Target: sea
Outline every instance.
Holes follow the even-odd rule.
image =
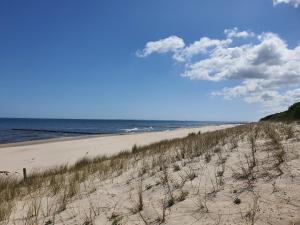
[[[0,118],[0,144],[14,143],[28,141],[40,140],[64,137],[71,137],[89,135],[112,134],[121,134],[130,133],[149,132],[171,130],[179,128],[187,128],[211,125],[218,125],[231,123],[235,122],[209,121],[178,121],[156,120],[109,120],[99,119],[95,120],[85,119],[40,119],[18,118]]]

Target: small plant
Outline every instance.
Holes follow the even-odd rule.
[[[211,155],[208,151],[208,153],[206,153],[204,157],[205,157],[205,162],[208,163],[211,161]]]
[[[143,163],[143,164],[140,169],[138,174],[139,176],[140,177],[147,173],[148,169],[149,170],[147,165]]]
[[[3,222],[5,223],[8,222],[13,209],[13,205],[12,202],[0,202],[0,225],[2,221]]]
[[[259,201],[258,203],[259,196],[255,194],[253,196],[253,201],[252,205],[249,210],[243,217],[246,221],[248,223],[252,225],[254,225],[256,223],[257,219],[257,211],[258,213],[260,209],[259,208]]]
[[[134,144],[131,151],[133,153],[137,153],[139,149],[137,145],[135,144]]]
[[[73,197],[78,193],[80,188],[79,189],[79,185],[75,179],[71,179],[70,182],[67,187],[67,198],[69,199]]]
[[[165,203],[165,207],[168,208],[169,208],[175,204],[175,200],[173,198],[169,198]]]
[[[274,168],[278,171],[278,175],[276,176],[281,176],[283,173],[282,169],[280,167],[283,162],[284,164],[285,159],[286,151],[285,153],[284,147],[281,142],[281,138],[279,133],[278,133],[276,129],[270,129],[270,127],[267,131],[267,134],[270,140],[271,147],[270,147],[273,153],[273,155],[276,161],[274,165]]]
[[[215,147],[217,148],[214,148],[213,152],[218,154],[219,153],[221,152],[221,148],[219,147]]]
[[[140,180],[137,188],[137,201],[136,201],[134,206],[131,210],[134,214],[139,212],[143,210],[144,205],[143,202],[143,186],[142,179],[140,176]]]
[[[173,164],[173,171],[175,172],[180,171],[180,166],[177,164]]]
[[[222,177],[224,173],[224,171],[222,169],[221,171],[217,171],[216,176],[218,177]]]
[[[58,206],[57,209],[57,213],[59,213],[65,210],[66,210],[67,204],[67,200],[68,200],[67,196],[67,192],[65,189],[59,197],[57,201]]]
[[[50,177],[49,188],[52,194],[55,195],[59,193],[59,192],[63,187],[65,182],[64,178],[66,178],[62,175],[56,175],[58,176],[54,176]]]
[[[235,205],[236,203],[238,206],[241,202],[241,201],[237,196],[236,199],[235,197],[233,201]]]
[[[147,184],[146,186],[145,184],[145,190],[149,190],[153,187],[152,186],[151,184]]]
[[[218,154],[217,152],[218,158],[218,159],[216,163],[217,165],[221,165],[224,166],[227,160],[227,158],[222,156],[221,152],[219,152]]]
[[[284,133],[286,137],[287,140],[293,138],[295,136],[294,133],[295,132],[293,128],[294,127],[288,124],[285,125],[284,123],[283,127]]]
[[[143,195],[142,184],[139,188],[138,193],[138,208],[137,206],[138,211],[142,211],[144,206],[143,203]]]
[[[278,149],[275,153],[274,156],[277,161],[274,166],[278,172],[278,176],[281,176],[283,173],[282,168],[281,170],[280,166],[285,160],[285,156],[286,154],[283,148],[280,148],[282,149]]]
[[[176,199],[177,202],[180,202],[185,200],[188,195],[188,192],[186,191],[182,191],[181,189],[180,194]]]
[[[113,225],[121,225],[121,223],[122,217],[118,216],[114,218],[112,224]]]
[[[241,160],[240,163],[240,172],[236,171],[233,171],[232,177],[238,180],[247,180],[249,181],[254,179],[254,176],[252,164],[249,159],[250,158],[249,156],[245,154],[245,156],[244,156],[246,160],[246,167],[245,165]]]
[[[43,205],[42,210],[42,216],[45,218],[50,217],[52,214],[53,210],[53,206],[51,202],[49,201],[49,197],[46,197],[46,200]]]
[[[50,225],[54,224],[53,221],[51,221],[50,219],[46,221],[44,225]]]
[[[188,137],[195,137],[197,134],[194,132],[192,132],[188,134]]]
[[[26,223],[34,225],[38,225],[39,224],[39,220],[41,211],[41,199],[35,198],[29,203],[28,208],[27,214],[25,219]]]
[[[89,219],[91,218],[86,217],[82,225],[93,225],[93,221],[91,220]]]
[[[238,138],[234,136],[232,137],[231,137],[229,141],[230,145],[230,146],[232,150],[237,148],[238,146]]]
[[[169,175],[166,167],[163,163],[163,172],[162,183],[164,186],[166,190],[168,195],[168,199],[166,203],[168,205],[173,203],[174,205],[175,200],[173,194],[173,190],[172,190],[169,178]]]

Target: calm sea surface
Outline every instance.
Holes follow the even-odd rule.
[[[97,134],[107,134],[130,133],[145,132],[169,130],[187,127],[196,127],[208,125],[216,125],[230,123],[228,122],[195,121],[166,121],[144,120],[92,120],[70,119],[24,119],[0,118],[0,144],[24,141],[38,140],[62,137]]]

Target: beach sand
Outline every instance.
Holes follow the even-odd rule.
[[[233,128],[219,134],[196,135],[169,145],[156,146],[148,150],[148,154],[138,153],[117,158],[111,161],[104,161],[91,165],[87,165],[59,174],[32,178],[29,183],[15,183],[9,180],[2,179],[2,188],[9,181],[18,186],[9,186],[2,190],[2,212],[6,213],[2,224],[13,225],[36,224],[53,224],[57,225],[92,224],[96,225],[111,224],[136,225],[147,224],[182,225],[211,224],[228,225],[253,224],[257,225],[274,224],[287,225],[300,224],[299,196],[300,184],[300,125],[266,124],[260,123]],[[224,125],[159,132],[110,136],[73,140],[52,140],[47,143],[39,143],[21,146],[0,148],[1,156],[6,150],[6,158],[1,157],[1,167],[4,163],[14,169],[16,164],[45,167],[67,162],[72,163],[84,155],[94,156],[100,154],[111,154],[130,147],[135,143],[141,145],[164,139],[186,136],[190,132],[217,130],[235,125]],[[35,157],[32,163],[25,161],[26,157]],[[11,198],[11,202],[4,201]]]
[[[7,171],[11,173],[21,173],[23,168],[25,168],[29,171],[36,169],[43,169],[65,164],[72,165],[79,159],[86,156],[91,157],[99,155],[110,155],[125,150],[131,149],[133,145],[145,145],[167,139],[179,138],[186,136],[190,133],[199,131],[203,132],[232,127],[237,125],[227,124],[229,125],[207,126],[196,128],[185,128],[168,131],[142,133],[118,135],[90,137],[85,138],[81,137],[70,139],[59,139],[43,141],[30,142],[20,143],[12,145],[0,145],[0,171]]]

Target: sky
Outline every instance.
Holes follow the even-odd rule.
[[[39,118],[125,119],[200,120],[245,121],[255,121],[266,114],[286,109],[291,104],[300,100],[300,0],[149,0],[91,0],[87,1],[71,0],[13,0],[0,2],[0,117]]]

